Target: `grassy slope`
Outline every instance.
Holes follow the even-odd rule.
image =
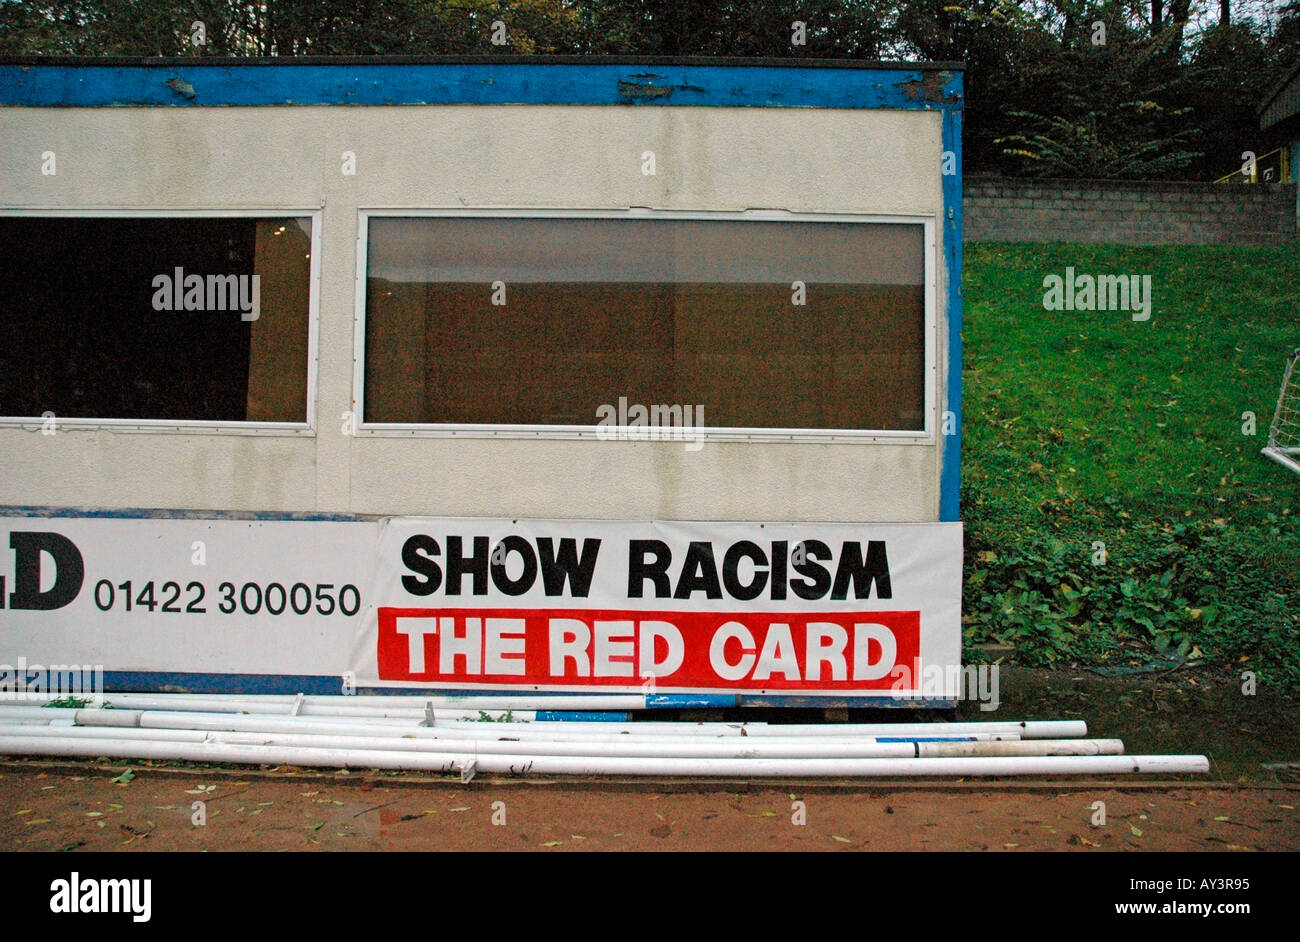
[[[968,530],[965,605],[968,641],[1007,641],[1029,662],[1197,657],[1243,664],[1287,688],[1300,686],[1300,478],[1260,456],[1275,403],[1285,354],[1300,344],[1300,252],[1293,248],[985,244],[966,246],[963,459],[963,514]],[[1136,322],[1125,312],[1052,312],[1043,309],[1043,277],[1069,266],[1087,274],[1151,274],[1154,299],[1150,321]],[[1257,434],[1244,436],[1242,413],[1256,413]],[[1105,542],[1106,561],[1095,565],[1094,541]]]

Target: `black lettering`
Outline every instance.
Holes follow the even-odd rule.
[[[723,581],[729,595],[739,600],[752,600],[761,595],[767,585],[768,573],[765,568],[768,562],[760,547],[751,541],[741,541],[730,546],[724,557],[723,568]],[[739,560],[746,557],[753,561],[755,568],[752,582],[748,585],[744,585],[740,582],[738,574]]]
[[[489,560],[489,539],[485,536],[477,536],[473,538],[474,551],[472,556],[467,558],[462,555],[462,538],[458,536],[447,536],[446,568],[446,595],[461,595],[461,576],[467,573],[473,576],[473,585],[472,594],[482,596],[487,594],[487,587]]]
[[[674,596],[675,599],[689,599],[694,591],[704,590],[709,599],[720,599],[722,595],[717,569],[712,550],[712,543],[705,541],[692,541],[689,546]]]
[[[438,543],[430,536],[423,534],[416,534],[405,541],[402,550],[402,562],[406,567],[418,575],[404,575],[400,581],[408,593],[418,596],[428,596],[437,591],[441,584],[442,574],[439,565],[430,557],[439,555],[440,551]]]
[[[562,596],[567,579],[572,597],[583,598],[588,596],[601,541],[600,539],[584,539],[581,556],[577,554],[576,540],[572,538],[561,538],[558,557],[555,552],[553,538],[541,537],[537,541],[546,596]]]
[[[510,535],[503,539],[499,545],[501,562],[492,562],[490,567],[493,582],[500,591],[511,596],[524,595],[536,579],[538,571],[537,559],[532,546],[525,538],[515,535]],[[507,572],[506,557],[511,552],[518,553],[525,565],[519,580],[511,580]]]
[[[804,553],[804,561],[793,566],[794,570],[805,578],[801,580],[792,580],[791,587],[797,596],[806,600],[821,599],[831,587],[831,577],[829,571],[816,560],[820,559],[828,562],[831,558],[830,548],[824,542],[810,539],[803,541]]]
[[[671,556],[668,546],[661,540],[630,540],[629,545],[628,582],[628,598],[641,598],[645,580],[649,579],[653,582],[655,599],[669,597],[671,590],[667,569],[671,561]],[[653,562],[647,562],[647,555],[653,555]]]
[[[9,597],[9,606],[14,609],[29,610],[51,610],[63,607],[75,599],[84,582],[84,560],[78,548],[66,536],[51,532],[10,532],[10,546],[15,552],[15,573],[14,588]],[[55,563],[55,580],[49,590],[41,593],[41,552],[47,553]]]
[[[887,599],[892,597],[890,577],[884,541],[869,541],[865,559],[862,555],[860,542],[852,541],[843,544],[831,599],[842,600],[846,598],[849,582],[853,583],[855,599],[869,598],[873,581],[876,586],[878,599]]]
[[[788,541],[773,541],[771,559],[771,578],[772,584],[771,599],[776,600],[785,600],[787,596],[787,568],[789,560]]]

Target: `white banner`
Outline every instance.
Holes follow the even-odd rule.
[[[538,691],[633,692],[955,698],[960,660],[961,524],[793,524],[393,518],[372,522],[52,518],[0,518],[0,665],[54,663],[100,665],[107,672],[348,678],[359,686]]]

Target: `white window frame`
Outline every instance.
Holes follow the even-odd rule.
[[[302,422],[231,421],[54,417],[59,430],[106,430],[123,432],[282,436],[314,436],[318,362],[319,307],[320,299],[322,208],[277,208],[165,209],[149,207],[113,208],[24,207],[0,209],[0,217],[67,218],[261,218],[306,217],[311,219],[311,253],[308,292],[308,367],[306,379],[306,420]],[[42,418],[0,416],[0,428],[40,429],[45,422]]]
[[[365,351],[365,315],[368,233],[368,219],[374,217],[625,219],[904,224],[924,226],[925,387],[924,422],[921,430],[877,430],[720,427],[705,426],[697,432],[705,441],[755,441],[880,443],[933,445],[936,441],[938,384],[940,380],[937,363],[938,334],[937,225],[934,215],[874,215],[753,210],[738,212],[582,209],[528,209],[368,207],[358,209],[356,291],[354,326],[355,363],[352,404],[357,436],[532,439],[626,439],[618,434],[627,427],[604,427],[599,430],[594,418],[591,426],[458,423],[364,423]]]

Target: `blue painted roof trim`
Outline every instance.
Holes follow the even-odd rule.
[[[838,63],[838,67],[781,64],[682,64],[545,62],[327,62],[210,64],[167,61],[134,64],[70,63],[66,60],[50,64],[0,62],[0,106],[57,107],[197,107],[212,106],[529,104],[787,107],[926,110],[954,110],[963,107],[960,66],[896,65]]]
[[[107,508],[0,505],[0,517],[65,518],[179,519],[213,520],[278,521],[292,520],[297,521],[366,522],[382,519],[382,515],[364,515],[345,513],[276,511],[245,511],[138,508]]]

